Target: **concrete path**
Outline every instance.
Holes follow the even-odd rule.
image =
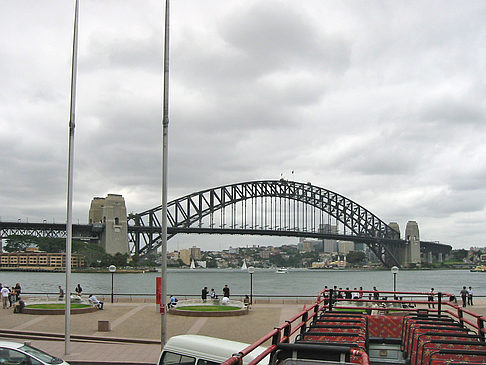
[[[302,310],[304,304],[254,304],[248,315],[231,317],[192,317],[167,315],[167,339],[174,335],[187,334],[197,334],[228,339],[247,343],[251,343],[263,336],[292,316]],[[143,339],[155,341],[160,341],[161,333],[161,316],[156,305],[151,303],[105,303],[105,309],[91,313],[71,315],[71,335],[83,335],[110,338]],[[96,363],[124,362],[138,364],[156,364],[161,348],[160,344],[105,344],[70,341],[70,355],[65,355],[65,341],[49,341],[32,339],[25,335],[25,340],[30,340],[33,346],[37,347],[53,355],[69,361]],[[65,317],[61,315],[45,315],[13,314],[12,310],[0,310],[0,328],[5,329],[12,329],[21,333],[27,331],[62,334],[64,336]],[[111,327],[111,332],[98,332],[98,320],[110,321]],[[13,339],[4,338],[22,343],[23,339]]]
[[[243,316],[214,318],[206,317],[190,317],[167,315],[167,338],[181,334],[197,334],[233,340],[248,343],[254,342],[303,309],[304,303],[288,302],[284,304],[275,303],[267,304],[253,304],[249,314]],[[105,303],[105,309],[91,313],[71,315],[71,334],[103,337],[108,338],[144,339],[154,341],[160,341],[161,325],[161,316],[155,304],[130,302],[131,303]],[[32,340],[33,345],[51,354],[72,362],[101,363],[124,362],[128,364],[156,364],[161,348],[160,344],[102,344],[70,341],[70,355],[65,355],[65,341]],[[24,314],[13,314],[12,309],[6,310],[0,309],[0,328],[21,331],[30,331],[60,334],[64,337],[64,315],[41,316]],[[476,305],[470,308],[476,313],[486,316],[486,299],[475,300]],[[110,321],[111,332],[98,332],[98,320]],[[30,336],[25,336],[25,340],[31,340]],[[10,339],[19,342],[23,340]]]

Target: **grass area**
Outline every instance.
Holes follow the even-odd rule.
[[[41,309],[65,309],[65,303],[42,303],[40,304],[34,304],[26,305],[26,308]],[[79,308],[86,308],[91,306],[88,304],[75,303],[71,303],[71,307],[72,309]]]
[[[242,309],[239,307],[230,306],[216,305],[215,305],[195,305],[191,306],[184,306],[178,307],[175,309],[180,310],[201,311],[201,312],[218,311],[233,311]]]

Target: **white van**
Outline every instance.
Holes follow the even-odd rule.
[[[216,365],[221,363],[240,351],[249,346],[249,344],[206,336],[196,335],[180,335],[169,338],[160,355],[158,363],[160,365]],[[246,364],[253,360],[267,348],[260,346],[244,357],[243,358],[243,364]],[[263,365],[268,364],[269,355],[259,363]]]

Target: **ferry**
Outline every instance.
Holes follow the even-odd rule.
[[[479,265],[469,271],[473,272],[486,272],[486,265]]]
[[[282,268],[277,268],[276,273],[281,274],[286,274],[288,271],[288,269],[284,267],[280,267]]]
[[[458,305],[454,295],[443,293],[399,292],[359,291],[359,299],[347,299],[346,291],[339,291],[324,289],[317,297],[314,303],[286,321],[255,342],[221,363],[225,365],[235,365],[243,363],[254,365],[265,359],[264,363],[291,365],[347,364],[380,365],[393,364],[416,365],[445,365],[486,364],[485,317],[476,314],[468,309]],[[272,343],[263,351],[259,350],[262,345]],[[245,356],[250,356],[252,360],[246,361]]]

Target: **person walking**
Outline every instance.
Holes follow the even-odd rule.
[[[472,306],[473,304],[473,293],[472,288],[470,285],[467,291],[468,291],[468,297],[467,304]]]
[[[461,297],[462,301],[462,307],[466,307],[467,303],[468,291],[466,290],[466,286],[463,286],[463,288],[460,292]]]
[[[0,292],[2,300],[2,303],[3,309],[7,309],[8,305],[8,303],[10,291],[8,287],[4,286],[1,290]]]

